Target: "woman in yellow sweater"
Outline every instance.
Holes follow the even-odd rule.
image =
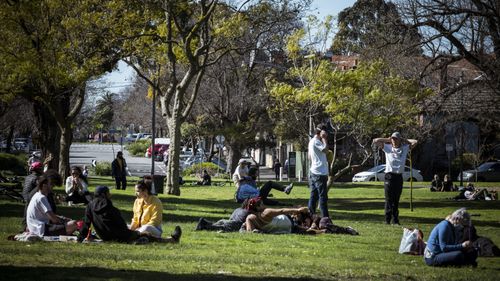
[[[147,233],[155,237],[161,237],[162,231],[162,217],[163,209],[161,201],[151,193],[151,186],[143,181],[139,181],[135,186],[135,191],[137,198],[134,203],[133,210],[133,216],[130,228],[132,230],[138,231],[142,233]]]

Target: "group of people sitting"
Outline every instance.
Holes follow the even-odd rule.
[[[454,191],[457,189],[454,186],[452,181],[448,174],[445,174],[443,179],[442,182],[438,174],[435,174],[431,183],[430,191],[433,192],[445,192]]]
[[[86,182],[80,178],[81,174],[74,172],[79,169],[72,168],[72,175],[66,181],[66,191],[77,192],[87,190],[81,198],[89,199],[85,212],[84,220],[79,222],[62,216],[57,215],[53,187],[62,185],[62,178],[55,170],[49,170],[39,176],[27,176],[23,193],[25,195],[26,205],[23,223],[23,231],[27,231],[30,235],[34,235],[39,237],[78,234],[78,241],[91,240],[95,238],[93,231],[104,241],[113,241],[131,243],[146,243],[150,241],[159,242],[175,243],[179,242],[182,232],[181,228],[177,225],[170,238],[161,238],[162,232],[162,221],[163,207],[161,201],[152,194],[152,177],[146,176],[135,185],[136,198],[133,208],[133,217],[130,225],[126,224],[119,210],[112,205],[110,189],[105,186],[97,186],[93,198],[88,197],[88,191]],[[29,191],[29,184],[33,184],[37,187]],[[78,198],[70,194],[71,198]]]

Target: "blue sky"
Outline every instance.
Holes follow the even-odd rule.
[[[133,69],[129,68],[124,62],[120,62],[116,70],[106,75],[101,78],[104,83],[108,84],[107,90],[117,93],[127,86],[131,85],[134,79],[134,73]],[[357,1],[353,0],[313,0],[311,7],[311,13],[315,15],[320,19],[323,19],[325,16],[330,15],[337,16],[338,13],[344,9],[353,5]]]

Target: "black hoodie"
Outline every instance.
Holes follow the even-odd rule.
[[[92,222],[95,231],[102,240],[107,241],[130,242],[138,238],[138,233],[129,229],[128,228],[119,210],[113,206],[112,202],[104,195],[97,196],[87,205],[85,213],[84,225],[80,232],[78,239],[80,242],[85,239],[89,231]]]

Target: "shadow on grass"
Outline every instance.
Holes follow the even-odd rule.
[[[64,267],[31,267],[9,266],[0,266],[0,270],[4,280],[95,280],[104,280],[108,279],[117,280],[194,280],[202,281],[215,280],[233,280],[237,281],[264,280],[278,281],[285,280],[318,280],[320,279],[302,278],[266,277],[260,277],[252,276],[246,277],[218,274],[204,274],[200,273],[192,274],[175,274],[163,272],[132,270],[117,270],[95,267],[76,267],[72,268]]]

